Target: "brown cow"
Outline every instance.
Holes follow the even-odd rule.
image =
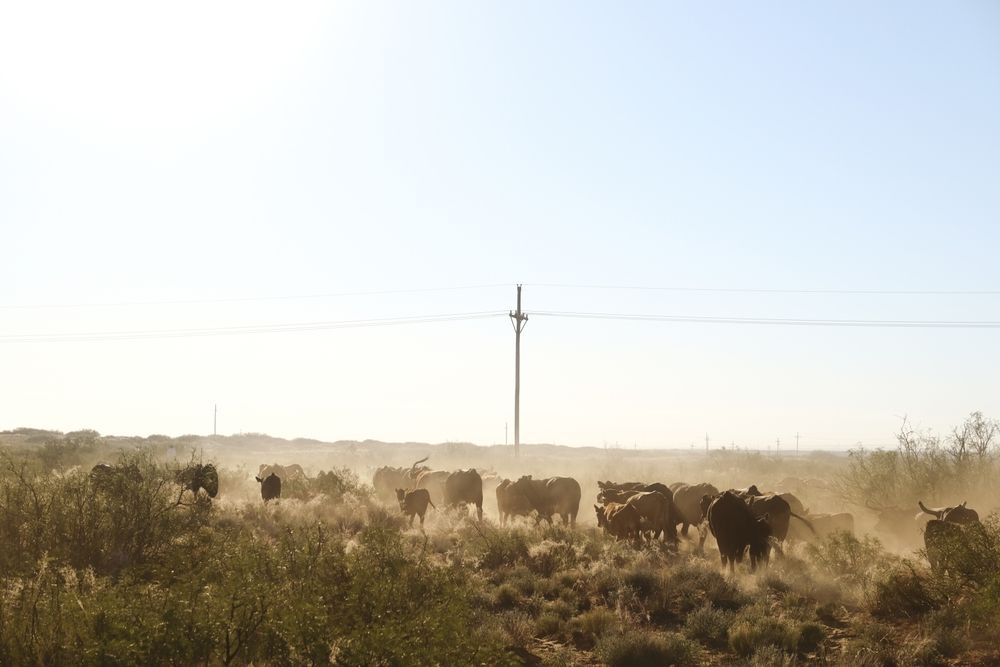
[[[640,517],[634,506],[618,503],[610,503],[605,506],[594,505],[599,527],[603,528],[605,532],[612,535],[618,540],[626,539],[638,541],[640,528]]]
[[[451,473],[447,471],[435,470],[424,470],[418,474],[416,478],[414,488],[421,488],[427,490],[433,500],[443,505],[445,500],[445,485],[447,480]]]
[[[676,543],[677,539],[676,526],[673,519],[674,512],[672,498],[658,491],[643,492],[636,493],[627,499],[626,504],[635,508],[642,520],[643,530],[651,533],[652,539],[658,539],[662,534],[667,541]]]
[[[600,483],[602,489],[598,496],[598,501],[606,504],[610,503],[629,504],[635,507],[641,517],[643,531],[651,534],[652,540],[664,535],[669,542],[677,542],[676,525],[680,522],[676,520],[677,513],[673,503],[672,493],[668,487],[658,483],[650,485],[641,484],[635,488],[618,489],[613,487],[608,483]],[[658,490],[649,491],[637,490],[654,485]]]
[[[532,504],[525,495],[512,488],[513,482],[509,479],[503,479],[495,490],[501,527],[513,516],[529,516],[533,510]]]
[[[558,514],[562,519],[564,524],[575,526],[581,495],[580,485],[575,479],[567,477],[554,477],[535,481],[531,476],[523,476],[509,487],[513,492],[522,495],[530,502],[532,509],[538,512],[539,517],[552,524],[552,514]]]
[[[702,507],[702,498],[707,495],[713,497],[719,495],[719,490],[713,485],[706,483],[692,484],[676,483],[669,486],[673,492],[673,500],[676,511],[675,522],[681,524],[681,534],[687,536],[689,526],[696,526],[699,532],[699,551],[701,551],[708,534],[705,512]]]
[[[415,515],[419,516],[421,529],[423,529],[425,515],[428,505],[436,509],[436,507],[431,501],[429,492],[425,489],[418,489],[409,491],[399,488],[395,490],[400,509],[409,519],[409,526],[412,526],[412,522]]]

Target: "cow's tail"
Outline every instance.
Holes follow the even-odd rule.
[[[790,512],[791,516],[796,518],[805,523],[810,530],[813,534],[819,536],[812,524],[809,520],[793,512]]]
[[[428,497],[428,503],[431,508],[437,509],[436,507],[431,500],[429,496]]]

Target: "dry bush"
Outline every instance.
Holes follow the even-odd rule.
[[[978,496],[989,497],[989,489],[1000,467],[1000,422],[987,418],[980,412],[973,412],[962,425],[953,429],[951,434],[944,438],[929,432],[919,433],[905,420],[897,436],[898,449],[889,451],[857,449],[851,452],[848,468],[836,476],[836,488],[843,499],[859,507],[915,507],[918,499]]]
[[[620,632],[621,622],[617,614],[603,607],[598,607],[582,613],[569,621],[568,628],[574,644],[578,647],[584,649],[592,649],[600,638],[606,635]]]
[[[756,649],[753,654],[747,662],[747,667],[794,667],[800,663],[797,657],[783,651],[776,646],[770,645],[765,645]]]
[[[863,586],[867,586],[875,576],[893,565],[899,560],[885,550],[877,538],[866,536],[859,538],[843,532],[827,536],[817,543],[806,545],[805,550],[808,557],[819,569],[843,582]]]
[[[796,625],[792,622],[782,618],[773,616],[771,611],[758,606],[753,606],[740,611],[729,630],[729,646],[737,655],[749,657],[762,647],[775,647],[793,655],[798,649],[799,634]]]
[[[897,642],[893,635],[891,627],[884,624],[866,619],[858,619],[854,627],[856,636],[844,643],[838,662],[843,667],[889,667],[898,665],[900,661]]]
[[[622,635],[607,635],[597,643],[596,652],[609,667],[662,667],[667,664],[676,667],[685,667],[699,664],[701,652],[699,645],[676,633],[630,632]]]
[[[706,646],[719,649],[725,647],[728,643],[728,630],[735,617],[732,612],[714,608],[708,604],[689,613],[684,622],[684,632],[690,638],[698,641]]]
[[[941,600],[935,595],[932,582],[927,575],[916,569],[912,563],[904,561],[901,565],[889,571],[883,576],[874,581],[866,596],[866,603],[868,610],[873,616],[884,619],[903,618],[913,618],[921,616],[941,605]]]

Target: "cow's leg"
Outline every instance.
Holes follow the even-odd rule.
[[[479,521],[481,522],[483,518],[483,512],[482,503],[480,502],[481,503],[477,503],[477,516]]]
[[[419,515],[421,531],[422,529],[423,531],[424,523],[426,509],[425,511],[420,513]]]
[[[683,522],[682,526],[681,533],[684,537],[687,537],[688,533],[689,525],[687,522]]]

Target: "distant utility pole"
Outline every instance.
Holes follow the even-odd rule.
[[[705,438],[705,447],[706,455],[709,451],[709,437],[708,433],[706,433]]]
[[[777,438],[776,441],[776,451],[775,449],[776,456],[780,456],[780,438]]]
[[[796,434],[796,452],[798,455],[799,451],[799,440],[800,436],[798,431]]]
[[[217,404],[214,405],[213,426],[213,436],[217,435]]]
[[[517,309],[509,313],[515,333],[515,383],[514,406],[514,449],[515,457],[519,457],[520,451],[519,424],[519,403],[520,381],[520,341],[521,333],[529,317],[521,311],[521,300],[522,284],[517,284]]]

